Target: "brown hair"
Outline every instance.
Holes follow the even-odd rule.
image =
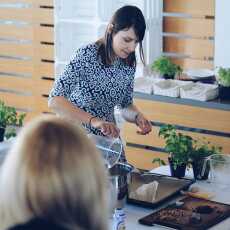
[[[113,61],[115,56],[114,53],[112,46],[113,36],[117,33],[122,30],[130,29],[128,28],[133,28],[138,39],[139,43],[139,50],[141,61],[145,64],[142,42],[142,41],[144,37],[146,26],[144,17],[141,11],[138,7],[129,5],[122,7],[115,12],[110,21],[110,22],[107,27],[104,37],[96,42],[99,45],[98,54],[101,58],[104,65],[110,65]],[[136,59],[135,52],[132,52],[127,58],[125,61],[128,65],[132,66],[136,66]],[[112,29],[111,27],[112,24]]]
[[[95,147],[87,137],[82,129],[69,123],[60,118],[53,116],[42,116],[32,122],[24,128],[18,137],[16,142],[7,157],[2,167],[0,184],[2,189],[0,191],[0,229],[6,228],[18,223],[23,223],[34,217],[41,217],[52,221],[69,229],[103,230],[107,229],[107,221],[106,216],[107,212],[106,193],[106,175],[104,166],[100,155],[97,151]]]

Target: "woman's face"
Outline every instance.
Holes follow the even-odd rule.
[[[130,53],[134,52],[138,42],[136,35],[133,28],[131,27],[132,28],[122,30],[116,33],[113,37],[113,45],[112,43],[113,50],[116,56],[121,57],[119,58],[126,59],[129,55]]]

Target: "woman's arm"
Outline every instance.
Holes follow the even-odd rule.
[[[127,107],[122,109],[122,115],[126,121],[134,123],[141,129],[137,131],[138,133],[143,135],[147,134],[152,131],[152,126],[150,122],[145,117],[138,109],[134,104],[132,104]]]
[[[62,96],[54,96],[49,99],[48,104],[49,108],[56,114],[69,120],[72,122],[76,122],[77,121],[82,123],[89,124],[89,122],[92,127],[102,130],[100,131],[106,136],[114,137],[118,137],[120,132],[119,130],[114,123],[110,122],[106,122],[101,119],[97,117],[95,117],[74,105],[65,98]]]
[[[88,113],[74,105],[65,98],[62,96],[54,96],[56,97],[51,97],[48,102],[48,105],[51,110],[56,114],[69,120],[72,122],[74,122],[78,121],[82,123],[88,124],[90,119],[92,116],[92,115]]]

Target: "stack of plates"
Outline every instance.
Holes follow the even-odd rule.
[[[205,69],[191,69],[189,70],[188,70],[184,72],[187,76],[189,79],[194,80],[202,81],[205,80],[213,80],[215,78],[215,74],[213,70]]]

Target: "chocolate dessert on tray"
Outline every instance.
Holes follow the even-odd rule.
[[[205,230],[229,217],[230,215],[230,205],[225,204],[204,199],[197,198],[191,197],[187,197],[173,204],[168,205],[168,206],[140,219],[139,218],[139,223],[146,225],[152,226],[157,225],[161,225],[163,226],[181,230]]]

